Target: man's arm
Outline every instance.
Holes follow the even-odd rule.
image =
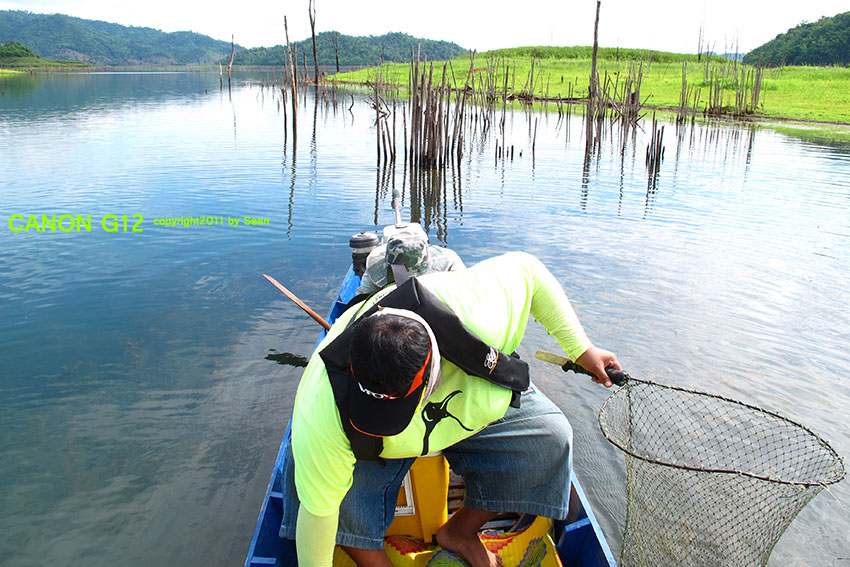
[[[310,360],[299,385],[292,417],[291,444],[294,461],[296,489],[300,503],[296,528],[296,538],[299,564],[303,566],[330,567],[335,543],[340,505],[351,485],[355,459],[341,426],[330,383],[320,355],[316,353]],[[342,323],[338,328],[335,324],[325,341],[333,340],[345,326],[345,314],[337,321]]]
[[[557,340],[569,357],[581,366],[595,374],[593,381],[601,384],[608,388],[613,385],[607,375],[606,368],[622,369],[615,354],[606,350],[595,347],[587,337],[572,306],[569,301],[563,288],[554,276],[536,257],[523,254],[524,258],[523,264],[527,266],[534,286],[531,309],[531,314],[546,327],[547,331]]]
[[[528,315],[532,315],[557,341],[569,358],[597,375],[595,381],[609,386],[610,382],[605,373],[605,367],[620,368],[615,354],[595,348],[585,333],[561,284],[539,259],[525,252],[511,252],[479,262],[467,270],[450,273],[437,273],[423,276],[421,281],[457,314],[471,330],[488,343],[508,352],[517,348],[525,332]]]
[[[333,558],[339,515],[339,509],[336,513],[326,516],[315,516],[301,506],[298,514],[296,532],[296,544],[299,567],[331,567],[333,563]]]

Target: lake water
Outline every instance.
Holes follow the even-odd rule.
[[[665,124],[665,158],[657,179],[650,179],[643,161],[652,125],[647,121],[624,145],[614,131],[585,163],[582,119],[516,112],[508,115],[504,142],[515,149],[513,159],[495,158],[494,135],[470,136],[461,163],[443,172],[411,176],[403,167],[377,168],[373,112],[365,94],[306,96],[299,112],[297,138],[285,125],[278,94],[247,75],[236,75],[231,94],[214,73],[58,75],[0,79],[0,217],[0,534],[0,565],[233,565],[242,563],[291,406],[303,359],[309,356],[319,327],[260,277],[270,273],[320,312],[326,311],[349,261],[348,236],[392,223],[391,187],[404,191],[404,217],[423,221],[432,241],[453,247],[469,265],[505,250],[523,249],[540,256],[563,283],[594,343],[615,351],[632,375],[717,393],[780,412],[822,434],[841,455],[850,455],[850,309],[850,150],[793,139],[766,129],[699,124],[677,136],[674,124]],[[576,432],[576,467],[613,548],[619,549],[625,517],[625,469],[622,455],[602,438],[595,417],[609,391],[532,359],[535,349],[557,347],[535,323],[519,351],[531,362],[534,379],[568,414]],[[773,553],[771,566],[842,565],[850,559],[850,483],[823,492],[798,516]],[[23,230],[30,215],[91,215],[91,231]],[[222,219],[206,226],[161,226],[157,219],[204,216]],[[269,219],[265,225],[245,225],[244,218]]]

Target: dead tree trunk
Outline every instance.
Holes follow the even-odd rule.
[[[297,52],[297,42],[292,44],[292,56],[294,65],[293,72],[294,76],[296,80],[296,85],[298,82],[298,71],[297,67],[298,63]]]
[[[597,64],[598,42],[598,28],[601,0],[597,0],[596,14],[594,28],[594,40],[592,54],[592,63],[589,87],[588,88],[588,101],[586,123],[586,146],[589,151],[594,141],[593,130],[593,119],[598,111],[596,105],[598,94],[598,81]]]
[[[231,55],[228,67],[228,84],[230,90],[231,80],[231,73],[235,51],[234,37],[232,34],[231,51]]]
[[[340,73],[339,54],[338,36],[339,36],[338,32],[334,32],[333,39],[333,45],[335,53],[336,67],[336,74]]]
[[[317,47],[315,27],[315,15],[316,13],[314,0],[310,0],[308,8],[312,35],[312,41],[314,60],[314,76],[315,84],[318,85],[319,81],[317,51]]]
[[[294,129],[297,118],[297,75],[296,68],[293,61],[293,56],[288,35],[288,28],[286,16],[284,16],[284,23],[287,51],[287,57],[289,76],[292,92],[292,103],[293,127]]]

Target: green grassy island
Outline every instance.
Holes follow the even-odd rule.
[[[607,88],[612,93],[630,81],[629,92],[637,92],[643,111],[655,110],[679,113],[686,107],[692,115],[724,116],[753,121],[775,120],[807,123],[807,131],[823,127],[850,135],[850,109],[850,67],[827,67],[795,66],[760,68],[732,59],[710,54],[693,55],[633,49],[599,48],[597,62],[600,88]],[[463,89],[474,77],[478,90],[484,82],[497,97],[507,95],[510,100],[536,101],[554,103],[579,102],[587,97],[591,65],[591,47],[527,47],[498,50],[459,57],[448,62],[434,61],[433,81],[439,83],[446,64],[448,81],[452,88]],[[408,86],[411,65],[393,63],[337,75],[335,79],[341,83],[363,84],[377,80],[403,89]]]

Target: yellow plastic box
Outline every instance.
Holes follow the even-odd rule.
[[[448,507],[447,503],[449,471],[448,464],[442,454],[438,453],[417,458],[404,480],[399,495],[394,520],[385,535],[404,535],[431,542],[438,529],[448,520]]]

